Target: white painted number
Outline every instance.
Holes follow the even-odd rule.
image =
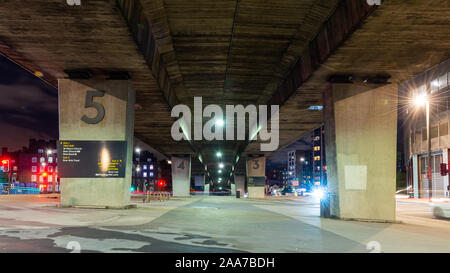
[[[369,253],[381,253],[381,246],[379,242],[377,241],[371,241],[367,243],[366,248],[368,251],[369,249]]]
[[[72,250],[71,253],[80,253],[81,251],[81,246],[79,242],[77,241],[71,241],[67,244],[66,249]]]
[[[77,5],[78,6],[82,5],[81,4],[81,0],[66,0],[66,3],[71,6]]]
[[[379,5],[377,6],[381,5],[381,0],[367,0],[367,4],[372,6],[375,5]]]

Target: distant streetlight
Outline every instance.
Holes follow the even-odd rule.
[[[51,155],[52,154],[52,150],[48,149],[47,151],[47,155]]]
[[[168,165],[169,164],[172,164],[172,161],[171,160],[167,160]]]
[[[222,170],[218,170],[218,173],[222,173]]]
[[[222,158],[222,153],[221,152],[217,152],[216,155],[216,156],[220,158],[221,156]]]
[[[141,151],[141,149],[139,148],[135,148],[136,153],[140,153]]]
[[[219,163],[219,168],[222,168],[220,169],[224,168],[224,164],[223,163]]]
[[[429,200],[431,203],[432,199],[432,184],[431,153],[431,136],[430,115],[430,102],[427,95],[424,93],[417,95],[413,100],[413,101],[416,107],[421,107],[426,104],[426,115],[427,137],[427,162],[428,168]]]

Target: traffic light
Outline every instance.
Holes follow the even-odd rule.
[[[5,159],[1,161],[2,165],[2,167],[1,165],[3,171],[5,172],[9,172],[9,160],[5,160]]]
[[[448,172],[447,168],[447,164],[445,163],[441,163],[440,166],[440,170],[441,176],[446,176]]]
[[[159,187],[163,187],[165,184],[163,180],[160,180],[159,183]]]

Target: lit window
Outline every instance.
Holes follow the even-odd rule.
[[[41,163],[45,162],[45,158],[43,157],[41,157],[40,160]]]
[[[45,171],[45,167],[44,166],[40,166],[40,172],[44,172]]]
[[[31,177],[31,181],[34,182],[36,182],[36,175],[32,175]]]
[[[32,163],[37,163],[37,157],[32,157]]]
[[[153,177],[155,175],[153,174],[155,173],[151,172],[149,174],[150,177]]]
[[[148,165],[143,165],[143,170],[147,170],[148,169]]]
[[[53,182],[53,176],[49,175],[51,176],[48,176],[48,182]]]
[[[40,176],[39,179],[40,182],[44,182],[44,177],[42,176]]]
[[[53,157],[48,157],[48,163],[52,163],[53,161]]]
[[[37,172],[37,166],[32,166],[32,172]]]
[[[48,166],[48,170],[49,172],[53,172],[53,167],[52,166]]]
[[[153,165],[150,165],[150,170],[153,170],[154,169]]]
[[[143,172],[143,177],[147,178],[145,177],[147,177],[147,172]]]
[[[43,153],[44,152],[43,149],[38,149],[38,153]]]

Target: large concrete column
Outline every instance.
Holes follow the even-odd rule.
[[[266,162],[265,157],[256,158],[248,159],[246,169],[247,167],[248,189],[248,198],[265,198],[265,179],[266,181],[265,172],[265,168]]]
[[[195,187],[202,187],[204,191],[205,183],[205,175],[195,175],[194,178],[194,183]],[[202,194],[201,192],[195,193],[198,194]]]
[[[190,189],[191,167],[191,161],[190,157],[171,157],[172,165],[172,178],[173,192],[173,196],[180,197],[186,197],[190,196]]]
[[[204,194],[205,196],[209,196],[210,194],[210,184],[208,183],[209,184],[205,184],[204,189]]]
[[[343,219],[354,219],[384,221],[395,221],[396,160],[397,128],[397,85],[389,85],[376,88],[362,85],[346,84],[334,84],[326,91],[324,99],[325,104],[324,115],[326,143],[327,169],[330,215]]]
[[[236,185],[237,184],[233,183],[231,185],[230,183],[230,188],[231,196],[236,196]]]
[[[235,183],[236,191],[239,191],[240,193],[240,197],[242,198],[244,196],[245,192],[245,176],[241,175],[234,175],[234,179]]]
[[[58,167],[61,180],[61,205],[65,207],[70,206],[99,206],[113,208],[124,208],[130,204],[130,192],[132,169],[135,91],[128,81],[116,80],[80,80],[62,79],[58,81],[59,101],[59,133],[60,139],[58,143]]]

